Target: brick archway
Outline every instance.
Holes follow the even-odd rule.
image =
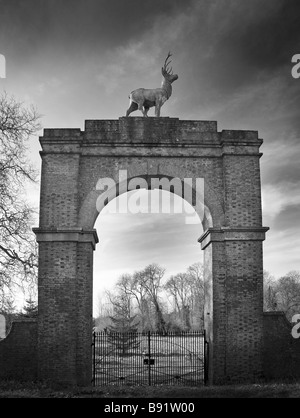
[[[262,143],[255,131],[218,131],[216,122],[189,121],[167,118],[148,118],[132,117],[115,120],[86,121],[84,131],[77,129],[45,129],[41,142],[42,172],[39,228],[34,228],[39,246],[39,323],[38,328],[39,378],[61,383],[86,385],[91,382],[92,365],[91,354],[92,314],[93,251],[98,241],[97,233],[93,228],[99,212],[97,200],[103,191],[97,190],[98,179],[111,178],[119,185],[117,194],[121,192],[118,176],[121,170],[127,170],[129,180],[140,176],[150,183],[152,177],[204,179],[204,214],[202,218],[204,232],[199,241],[204,252],[205,278],[205,324],[210,344],[210,383],[219,383],[239,380],[250,381],[262,375],[263,297],[263,275],[262,244],[267,228],[262,227],[260,169],[259,161],[261,156],[259,149]],[[121,189],[127,193],[127,184]],[[197,201],[202,198],[194,194]]]

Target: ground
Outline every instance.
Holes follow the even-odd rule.
[[[32,383],[23,384],[10,381],[2,381],[0,384],[0,398],[114,398],[149,398],[155,399],[164,398],[263,398],[300,398],[300,382],[296,383],[282,383],[264,384],[212,387],[202,387],[198,388],[174,386],[163,386],[151,387],[147,386],[135,387],[128,387],[104,386],[106,387],[55,390],[44,385]]]

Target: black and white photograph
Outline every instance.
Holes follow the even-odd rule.
[[[100,398],[99,413],[117,413],[136,416],[181,413],[199,415],[201,398],[300,398],[300,1],[295,0],[0,0],[0,398]]]

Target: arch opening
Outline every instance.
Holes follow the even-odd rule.
[[[99,312],[99,295],[103,296],[104,288],[114,291],[117,280],[124,274],[131,275],[154,263],[166,269],[164,280],[166,281],[172,276],[185,273],[192,264],[203,263],[202,251],[197,241],[203,230],[201,220],[193,207],[179,196],[170,192],[157,189],[153,190],[140,189],[121,194],[116,198],[111,199],[109,203],[103,207],[95,225],[99,238],[99,243],[94,254],[93,303],[93,315],[95,319]],[[170,301],[164,296],[166,306],[170,309]]]

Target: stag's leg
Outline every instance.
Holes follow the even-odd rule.
[[[160,104],[156,104],[155,109],[155,115],[156,117],[160,117],[160,111],[161,105]]]
[[[128,117],[132,112],[137,110],[138,109],[138,105],[134,102],[131,102],[130,106],[127,111],[126,113],[126,117]]]
[[[145,106],[144,107],[144,116],[147,117],[148,117],[148,115],[149,107]]]
[[[139,103],[138,106],[138,110],[140,110],[145,118],[145,115],[146,117],[143,105],[143,103]]]

